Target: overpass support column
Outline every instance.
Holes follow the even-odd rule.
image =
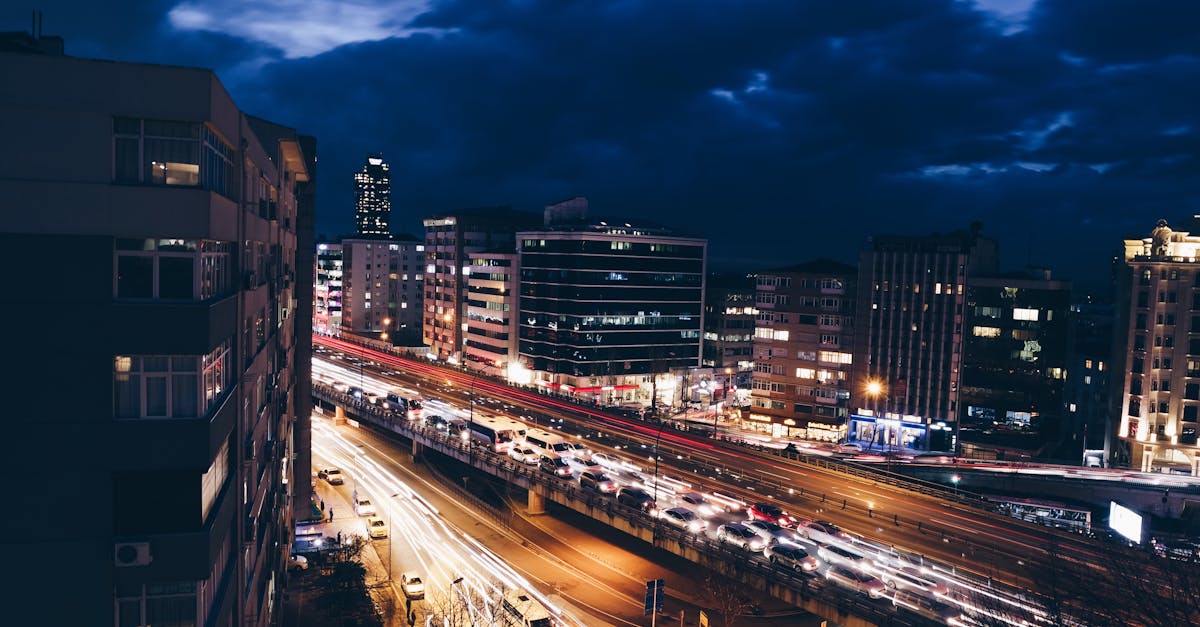
[[[335,409],[334,422],[335,425],[341,425],[346,423],[346,419],[344,407],[341,405],[335,405]]]
[[[528,492],[527,513],[531,515],[540,515],[545,513],[545,498],[534,489],[532,487]]]
[[[424,448],[423,444],[418,441],[414,439],[412,442],[412,455],[414,459],[420,458],[423,452]]]

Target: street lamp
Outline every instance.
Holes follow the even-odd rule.
[[[865,390],[866,394],[872,399],[872,408],[875,415],[876,433],[883,425],[881,422],[881,415],[879,409],[879,401],[880,397],[885,395],[885,388],[882,382],[877,379],[871,379],[866,382]],[[885,432],[885,443],[887,436]],[[875,438],[872,437],[872,444]]]
[[[659,418],[660,425],[657,431],[654,446],[654,491],[653,496],[655,503],[657,509],[657,500],[659,496],[658,486],[659,474],[659,459],[660,461],[659,447],[663,430],[668,421]],[[659,524],[659,518],[656,514],[654,518],[654,526],[652,530],[652,545],[656,543]]]
[[[474,396],[474,390],[479,374],[477,370],[472,378],[469,390],[469,424],[467,437],[467,441],[469,449],[469,465],[473,465],[474,443],[471,434],[473,432],[475,399]]]
[[[954,487],[955,495],[957,498],[958,494],[958,485],[961,480],[961,476],[957,474],[953,474],[951,478],[952,483]]]

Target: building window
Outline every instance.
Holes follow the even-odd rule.
[[[186,418],[202,416],[214,407],[231,385],[232,371],[228,368],[229,343],[228,339],[206,356],[119,356],[114,357],[114,416],[120,418]]]
[[[1142,395],[1142,379],[1139,377],[1134,377],[1130,379],[1130,386],[1129,393],[1135,395]]]
[[[115,259],[114,298],[122,299],[203,300],[228,293],[232,290],[232,244],[207,240],[136,238],[117,238],[115,242]]]
[[[127,118],[114,118],[114,180],[118,182],[176,186],[202,187],[232,198],[234,191],[234,149],[216,136],[207,126],[198,123]]]
[[[1035,309],[1019,308],[1013,308],[1013,320],[1030,321],[1039,321],[1039,310]]]
[[[207,520],[208,514],[215,503],[220,492],[225,484],[229,474],[229,444],[227,440],[218,452],[210,468],[203,474],[201,479],[202,487],[202,513],[201,520]]]
[[[177,627],[197,625],[198,605],[195,582],[182,581],[178,582],[147,584],[143,586],[118,586],[115,599],[115,626],[120,627],[133,627],[143,625],[159,625]]]
[[[821,345],[830,346],[839,346],[839,336],[835,335],[828,334],[824,334],[820,336],[820,341]]]
[[[997,327],[983,326],[975,326],[973,329],[973,333],[975,337],[994,338],[999,337],[1001,333],[1001,329]]]
[[[1140,416],[1140,399],[1136,398],[1132,398],[1129,400],[1128,411],[1128,415],[1136,417]]]

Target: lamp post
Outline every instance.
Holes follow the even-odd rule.
[[[952,483],[954,487],[954,491],[956,498],[959,494],[958,489],[958,485],[961,480],[961,476],[955,473],[951,478]]]
[[[882,425],[879,408],[879,399],[884,393],[884,387],[881,381],[874,379],[870,379],[866,384],[865,392],[872,400],[873,413],[875,414],[876,428],[876,433]],[[871,440],[874,441],[874,435]]]
[[[472,436],[474,420],[474,407],[475,403],[474,394],[474,390],[480,371],[476,371],[472,378],[469,390],[469,423],[467,436],[466,440],[469,448],[469,465],[473,466],[474,441]]]
[[[659,462],[660,458],[659,449],[663,429],[667,423],[665,419],[659,418],[659,427],[657,431],[654,446],[654,475],[653,498],[655,502],[655,506],[657,509],[657,499],[659,495],[658,489],[659,471]],[[652,545],[656,543],[659,526],[659,519],[657,515],[654,518],[654,526],[652,532]]]

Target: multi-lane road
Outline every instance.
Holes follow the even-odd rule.
[[[980,594],[993,597],[997,589],[1006,591],[988,603],[1010,607],[1036,623],[1043,614],[1040,601],[1017,591],[1024,589],[1038,590],[1038,574],[1061,566],[1064,560],[1083,570],[1103,568],[1103,549],[1085,538],[1052,530],[811,464],[799,463],[632,420],[623,419],[463,373],[372,351],[336,339],[321,337],[318,343],[349,354],[367,355],[389,374],[424,381],[423,394],[456,396],[461,402],[468,393],[480,403],[485,396],[500,400],[516,414],[543,421],[557,421],[564,431],[653,458],[652,442],[659,441],[661,469],[692,481],[701,482],[739,499],[773,501],[799,517],[828,520],[840,525],[859,541],[907,560],[927,561]]]

